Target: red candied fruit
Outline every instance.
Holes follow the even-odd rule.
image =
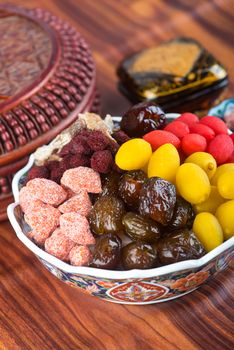
[[[212,129],[208,126],[204,124],[200,123],[193,123],[189,128],[191,133],[196,133],[206,138],[207,142],[211,141],[215,136],[215,133],[213,129]]]
[[[229,163],[234,163],[234,149],[231,155],[227,160],[226,162]]]
[[[110,151],[108,150],[104,150],[102,151],[98,151],[93,154],[91,158],[91,168],[97,172],[105,174],[111,171],[114,163],[114,160],[112,155]]]
[[[116,141],[119,145],[121,145],[131,139],[130,138],[123,130],[117,130],[119,131],[115,131],[112,135],[112,136]]]
[[[225,163],[226,163],[229,158],[232,155],[234,147],[231,137],[229,135],[221,134],[216,136],[215,137],[209,144],[207,150],[215,159],[218,165]]]
[[[50,176],[49,170],[44,166],[38,166],[34,165],[29,171],[27,175],[27,182],[35,178],[43,178],[48,179]]]
[[[234,144],[234,133],[231,133],[233,134],[229,135],[233,142]]]
[[[201,123],[209,127],[214,131],[216,135],[221,134],[227,134],[228,132],[227,126],[224,121],[223,122],[220,118],[213,116],[206,116],[200,119],[200,123]]]
[[[193,153],[196,152],[202,152],[206,150],[207,144],[205,137],[202,136],[198,134],[194,134],[192,133],[184,136],[181,142],[181,147],[184,153],[188,156]]]
[[[110,142],[108,137],[102,132],[98,130],[93,130],[95,131],[90,132],[87,138],[87,142],[89,146],[92,151],[99,151],[104,150],[108,147]]]
[[[164,144],[169,143],[173,144],[176,148],[179,148],[180,144],[180,142],[179,138],[172,133],[168,131],[160,130],[155,130],[148,133],[143,136],[143,139],[151,144],[153,151],[160,147],[160,146]]]
[[[182,115],[175,120],[183,122],[189,126],[195,123],[199,122],[199,119],[195,114],[191,113],[182,113],[184,114],[180,114]]]
[[[76,266],[81,266],[88,265],[91,259],[92,255],[88,247],[89,246],[80,245],[76,245],[76,246],[72,248],[69,254],[69,257],[71,265]]]
[[[189,128],[187,124],[181,121],[177,120],[168,124],[164,129],[166,131],[168,131],[172,133],[179,138],[181,138],[190,132]]]

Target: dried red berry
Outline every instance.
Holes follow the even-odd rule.
[[[27,182],[35,178],[43,178],[48,179],[50,174],[49,175],[49,170],[44,166],[33,166],[29,171],[27,177]]]
[[[106,149],[109,145],[109,138],[100,131],[98,130],[94,130],[89,134],[87,138],[87,142],[92,151],[100,151]]]
[[[75,168],[81,166],[85,166],[89,167],[90,165],[90,161],[89,157],[84,155],[78,154],[74,155],[73,155],[68,158],[68,167],[71,168]]]
[[[112,137],[116,140],[119,145],[121,145],[130,139],[130,138],[124,131],[120,130],[116,131],[112,134]]]
[[[60,166],[60,162],[58,161],[50,161],[46,163],[46,167],[51,171],[58,168]]]
[[[108,150],[101,150],[103,151],[98,151],[94,153],[91,159],[91,168],[96,171],[100,173],[104,173],[105,174],[111,171],[112,168],[114,163],[113,157],[110,151]]]

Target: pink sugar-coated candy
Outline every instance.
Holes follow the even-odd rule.
[[[90,200],[89,196],[87,192],[82,190],[76,195],[72,197],[65,202],[57,208],[61,211],[59,212],[66,213],[75,212],[79,213],[79,214],[87,217],[92,207],[92,204]]]
[[[71,265],[77,266],[81,266],[88,265],[91,259],[91,253],[88,247],[89,246],[76,245],[76,246],[72,248],[69,254],[69,257]]]
[[[33,230],[32,233],[33,237],[32,237],[34,242],[39,246],[44,248],[45,241],[50,237],[51,233],[50,231],[47,231],[43,229],[39,230]]]
[[[101,181],[99,173],[90,168],[81,166],[79,167],[67,170],[64,173],[61,180],[61,184],[70,189],[75,193],[79,193],[80,190],[85,190],[90,193],[100,193],[102,190],[101,185]]]
[[[92,234],[90,230],[88,220],[83,216],[77,213],[72,212],[70,213],[66,213],[61,215],[60,218],[60,224],[61,232],[63,233],[70,239],[76,243],[82,245],[88,245],[95,244],[95,239]]]
[[[67,188],[65,189],[67,193],[67,199],[69,199],[76,195],[76,193],[74,193],[71,189]]]
[[[36,178],[28,182],[26,187],[33,197],[39,199],[45,203],[57,206],[66,200],[67,196],[67,193],[63,187],[54,182],[54,181],[42,178]]]
[[[48,238],[53,231],[55,230],[59,223],[59,218],[61,214],[59,210],[48,204],[43,203],[39,200],[37,200],[32,203],[30,210],[25,213],[25,220],[33,230],[34,234],[33,239],[39,244],[43,244],[46,238]]]
[[[69,254],[71,250],[75,245],[76,244],[72,241],[66,236],[61,232],[60,228],[57,228],[52,234],[49,238],[46,239],[45,244],[45,251],[50,254],[64,261],[68,261],[69,259]]]
[[[19,193],[19,200],[20,206],[23,212],[29,211],[31,207],[32,204],[36,198],[32,195],[31,191],[28,190],[27,187],[22,187]]]
[[[30,238],[28,239],[33,240],[34,236],[34,231],[32,231],[34,230],[30,231],[26,234],[27,238]]]

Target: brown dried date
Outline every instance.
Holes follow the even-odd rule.
[[[129,212],[124,216],[122,221],[125,229],[126,234],[133,240],[136,241],[141,241],[145,242],[150,243],[156,242],[160,237],[160,225],[154,221],[150,219],[147,219],[138,214],[131,212]]]
[[[195,214],[192,205],[184,199],[182,197],[178,196],[177,198],[173,216],[167,227],[168,229],[172,230],[184,228],[184,227],[191,228],[195,217]]]
[[[165,237],[159,240],[160,241],[156,244],[159,260],[161,264],[165,265],[181,261],[192,259],[197,259],[201,257],[206,253],[203,246],[198,240],[193,232],[187,229],[182,229],[184,230],[179,230],[171,233]]]
[[[105,196],[98,198],[94,205],[89,216],[89,221],[91,229],[95,234],[100,235],[104,234],[113,233],[117,234],[118,232],[122,232],[123,230],[122,218],[125,212],[124,204],[122,200],[114,196]]]
[[[97,239],[95,248],[91,264],[92,267],[107,269],[112,269],[116,268],[119,262],[121,254],[121,244],[122,246],[121,240],[119,237],[113,234],[108,234],[102,236]]]
[[[140,137],[149,132],[158,129],[162,128],[165,124],[166,119],[165,114],[159,106],[153,102],[147,101],[135,105],[128,110],[123,116],[120,125],[122,130],[132,137]]]
[[[132,242],[124,247],[122,250],[122,261],[124,268],[128,270],[133,269],[148,269],[156,266],[157,264],[157,252],[155,248],[154,250],[154,247],[148,243],[140,242]]]
[[[119,183],[119,189],[118,191],[119,195],[127,205],[131,208],[137,209],[139,204],[139,197],[140,191],[144,182],[148,179],[145,173],[141,170],[137,170],[135,171],[130,171],[122,175],[120,180]]]
[[[100,195],[100,196],[113,195],[117,195],[118,193],[118,185],[120,177],[120,174],[114,171],[110,173],[104,176],[103,175],[102,184],[102,192]]]
[[[153,177],[148,179],[142,187],[140,194],[139,201],[139,210],[140,214],[146,217],[154,220],[163,225],[167,225],[172,218],[176,202],[176,190],[175,186],[171,183],[163,179],[157,177]]]

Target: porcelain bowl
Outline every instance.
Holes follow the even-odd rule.
[[[193,291],[228,266],[233,256],[234,246],[234,236],[201,258],[196,260],[188,260],[161,267],[144,270],[115,271],[100,269],[89,267],[74,267],[64,262],[49,254],[35,244],[26,236],[27,226],[23,218],[23,214],[18,201],[22,180],[34,163],[34,156],[31,155],[27,165],[14,176],[12,187],[15,203],[8,205],[8,216],[17,236],[20,240],[41,262],[51,273],[65,283],[73,287],[81,288],[91,295],[96,296],[104,300],[116,303],[141,305],[162,302],[177,298]],[[173,119],[179,115],[171,114],[167,116]],[[114,120],[119,122],[119,117]]]

